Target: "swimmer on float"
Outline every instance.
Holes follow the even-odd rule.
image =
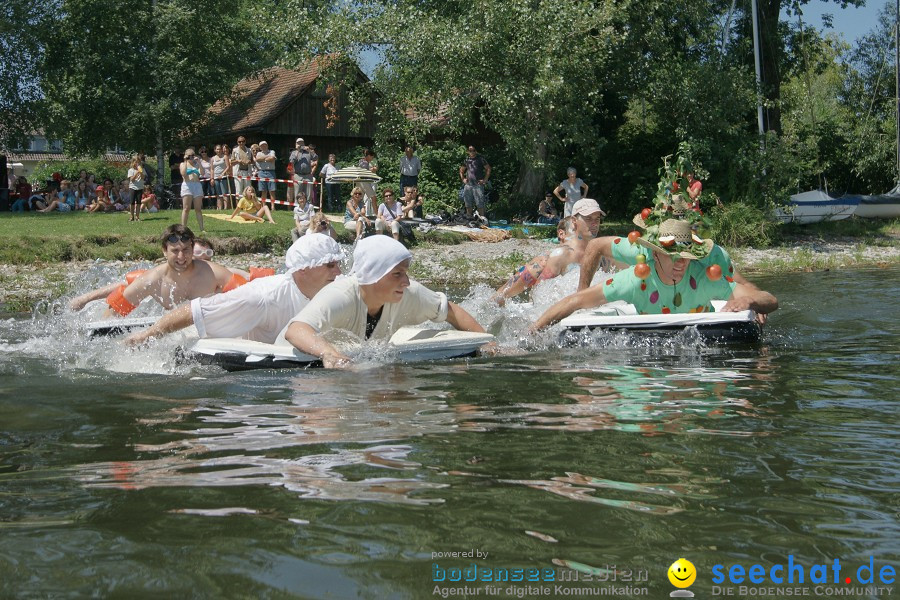
[[[285,256],[286,273],[255,280],[229,293],[194,299],[168,313],[148,329],[132,334],[125,339],[125,344],[134,345],[195,325],[201,338],[214,337],[237,337],[265,343],[274,343],[294,315],[301,311],[324,286],[332,282],[341,274],[340,263],[342,256],[339,245],[327,235],[313,233],[302,237],[291,246]]]
[[[454,303],[448,301],[445,294],[433,291],[410,279],[407,273],[413,256],[403,244],[387,236],[373,236],[358,241],[353,254],[354,263],[350,275],[326,286],[290,322],[285,335],[286,340],[301,351],[321,358],[326,368],[347,368],[352,360],[324,337],[333,330],[346,330],[360,339],[388,340],[401,327],[420,324],[426,321],[447,322],[458,330],[484,333],[484,329],[471,315]]]

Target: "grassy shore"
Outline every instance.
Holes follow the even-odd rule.
[[[78,276],[89,264],[98,260],[125,271],[136,262],[158,262],[161,257],[159,236],[165,227],[180,220],[180,211],[173,210],[143,216],[141,222],[129,222],[127,214],[22,214],[0,213],[0,312],[30,311],[37,302],[50,301],[83,286]],[[772,248],[737,247],[729,249],[741,269],[748,274],[896,265],[900,262],[900,221],[849,220],[801,227],[780,227]],[[499,243],[467,243],[466,235],[449,232],[416,233],[419,243],[414,249],[413,276],[434,285],[469,285],[480,282],[496,285],[507,277],[515,266],[546,250],[547,244],[526,238],[546,239],[555,233],[553,227],[517,227],[510,231],[514,239]],[[280,266],[282,256],[291,243],[292,214],[287,211],[275,211],[276,224],[242,224],[209,218],[205,219],[205,234],[216,251],[216,260],[230,266]],[[604,222],[599,235],[623,235],[635,227],[629,221]],[[341,243],[352,243],[353,234],[335,223]],[[197,229],[193,213],[188,225]],[[206,211],[215,214],[228,214],[221,211]]]

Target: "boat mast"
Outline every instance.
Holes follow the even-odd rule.
[[[761,77],[761,61],[759,33],[758,13],[757,0],[751,0],[753,41],[757,95],[757,110],[758,128],[762,147],[764,132],[764,118],[762,100]],[[898,149],[898,161],[900,161],[900,149]],[[900,85],[900,79],[898,79],[898,85]],[[899,6],[900,0],[897,0]],[[900,102],[897,107],[900,108]],[[897,138],[900,139],[900,133]]]

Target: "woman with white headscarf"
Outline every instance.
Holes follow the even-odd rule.
[[[410,279],[407,273],[413,256],[402,243],[386,236],[373,236],[359,241],[354,251],[354,265],[349,277],[336,281],[322,289],[290,322],[285,335],[286,340],[302,352],[321,357],[326,368],[339,368],[348,366],[351,360],[324,338],[323,334],[336,329],[348,331],[360,339],[389,339],[399,328],[429,321],[447,322],[458,330],[484,333],[484,329],[463,309],[447,299],[445,294],[433,291]]]

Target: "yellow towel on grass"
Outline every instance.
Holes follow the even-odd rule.
[[[230,218],[230,215],[224,214],[208,214],[204,213],[204,218],[209,218],[221,220],[231,223],[238,224],[256,223],[258,221],[252,220],[248,220],[238,215],[233,219]]]

